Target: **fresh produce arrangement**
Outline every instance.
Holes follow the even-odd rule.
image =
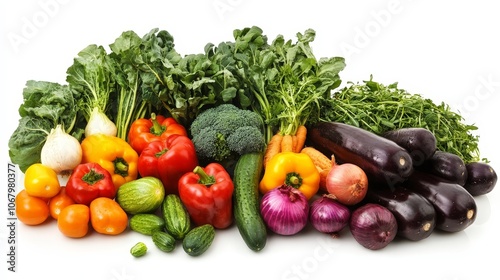
[[[25,225],[35,226],[54,219],[62,236],[75,239],[83,238],[91,231],[106,235],[120,235],[128,231],[137,233],[137,242],[129,247],[131,256],[141,257],[147,254],[146,237],[161,252],[168,253],[180,246],[189,256],[198,257],[209,250],[218,232],[234,226],[249,249],[257,252],[264,249],[270,234],[289,236],[299,234],[309,225],[319,233],[339,238],[348,233],[362,246],[370,250],[382,250],[396,238],[417,241],[429,238],[434,231],[451,233],[465,230],[475,221],[477,214],[475,196],[486,195],[494,189],[498,177],[486,158],[481,158],[478,147],[479,137],[473,134],[477,127],[465,124],[463,118],[448,107],[399,88],[396,83],[386,86],[371,80],[342,87],[339,74],[347,65],[342,57],[316,58],[310,44],[315,40],[315,30],[297,33],[297,40],[287,40],[280,35],[270,41],[258,26],[234,30],[234,41],[206,44],[202,53],[183,55],[176,51],[172,34],[155,28],[140,38],[134,31],[125,31],[106,48],[92,44],[81,50],[67,70],[66,85],[45,81],[27,81],[19,111],[19,123],[9,140],[9,158],[24,174],[24,187],[16,196],[16,216]]]

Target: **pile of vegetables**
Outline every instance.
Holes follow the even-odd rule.
[[[386,86],[371,80],[337,89],[341,83],[339,73],[346,67],[342,57],[316,58],[310,45],[316,36],[313,29],[297,34],[297,41],[286,40],[280,34],[269,43],[261,28],[253,27],[234,30],[234,41],[206,44],[203,53],[182,55],[175,50],[173,37],[165,30],[153,29],[141,38],[132,31],[123,32],[106,50],[103,46],[90,45],[77,53],[73,63],[67,70],[67,84],[28,80],[23,91],[24,102],[19,109],[20,121],[9,141],[9,157],[25,174],[24,189],[16,196],[16,213],[19,220],[28,225],[39,225],[53,218],[63,236],[82,239],[92,230],[105,235],[120,235],[128,229],[148,237],[162,252],[172,252],[179,242],[187,254],[197,257],[208,250],[218,231],[236,226],[245,244],[255,252],[265,248],[268,234],[295,235],[310,225],[320,233],[341,237],[346,230],[363,246],[372,250],[382,249],[396,238],[418,241],[429,237],[433,231],[456,232],[464,230],[476,220],[477,212],[474,197],[492,192],[498,176],[485,158],[481,160],[478,148],[478,137],[472,133],[478,127],[464,124],[462,117],[443,103],[439,105],[392,85]],[[141,257],[148,252],[147,243],[139,241],[130,248],[132,256]]]

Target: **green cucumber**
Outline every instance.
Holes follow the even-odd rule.
[[[198,256],[204,253],[211,245],[214,239],[215,235],[215,228],[210,224],[203,224],[205,225],[198,226],[189,231],[183,240],[183,248],[186,253],[191,256]]]
[[[165,221],[165,228],[168,233],[178,240],[182,240],[185,236],[191,229],[191,223],[190,219],[189,214],[186,209],[179,196],[175,194],[168,194],[165,198],[162,204],[162,211],[163,217]]]
[[[175,248],[176,243],[176,239],[174,237],[167,233],[163,231],[154,231],[152,235],[152,240],[156,247],[165,252],[170,252],[174,250]]]
[[[130,253],[135,257],[140,257],[144,256],[147,252],[147,246],[142,242],[138,242],[130,249]]]
[[[165,196],[165,189],[160,179],[153,177],[144,177],[131,181],[125,183],[118,188],[116,195],[116,200],[123,210],[129,214],[152,213],[160,207]]]
[[[162,231],[165,227],[165,222],[163,218],[155,214],[150,214],[146,213],[144,214],[137,214],[132,216],[129,220],[129,225],[132,230],[142,234],[151,236],[154,231]]]
[[[259,208],[259,193],[258,188],[263,166],[263,153],[249,153],[241,156],[238,161],[235,167],[233,180],[234,186],[234,210],[235,222],[240,233],[244,241],[249,248],[254,251],[259,251],[264,248],[267,240],[267,229],[262,218]]]

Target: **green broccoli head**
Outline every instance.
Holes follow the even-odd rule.
[[[265,144],[262,132],[263,126],[262,120],[256,112],[248,110],[241,109],[231,104],[223,104],[204,111],[197,116],[192,123],[190,129],[194,144],[198,154],[201,158],[210,159],[221,161],[246,153],[263,151]]]
[[[200,130],[199,133],[193,136],[192,140],[197,152],[201,158],[206,159],[213,159],[217,161],[222,161],[227,158],[231,156],[231,152],[226,141],[225,136],[210,127],[207,127]]]
[[[265,142],[264,137],[260,129],[252,126],[244,126],[238,128],[232,133],[228,137],[226,142],[230,150],[235,152],[240,155],[248,153],[257,152],[262,152],[265,147]]]

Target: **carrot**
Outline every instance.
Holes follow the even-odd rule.
[[[306,139],[307,133],[307,129],[305,125],[302,125],[298,127],[296,134],[297,142],[295,147],[296,147],[295,151],[298,152],[300,152],[304,146]]]
[[[297,153],[301,151],[299,150],[297,150],[297,142],[298,144],[297,140],[298,140],[296,135],[292,135],[292,151],[297,152]]]
[[[265,167],[267,163],[274,155],[278,154],[281,150],[281,144],[283,137],[280,132],[275,133],[267,145],[264,155],[263,165]]]
[[[281,144],[281,152],[293,152],[293,139],[292,135],[283,135],[283,136]]]

